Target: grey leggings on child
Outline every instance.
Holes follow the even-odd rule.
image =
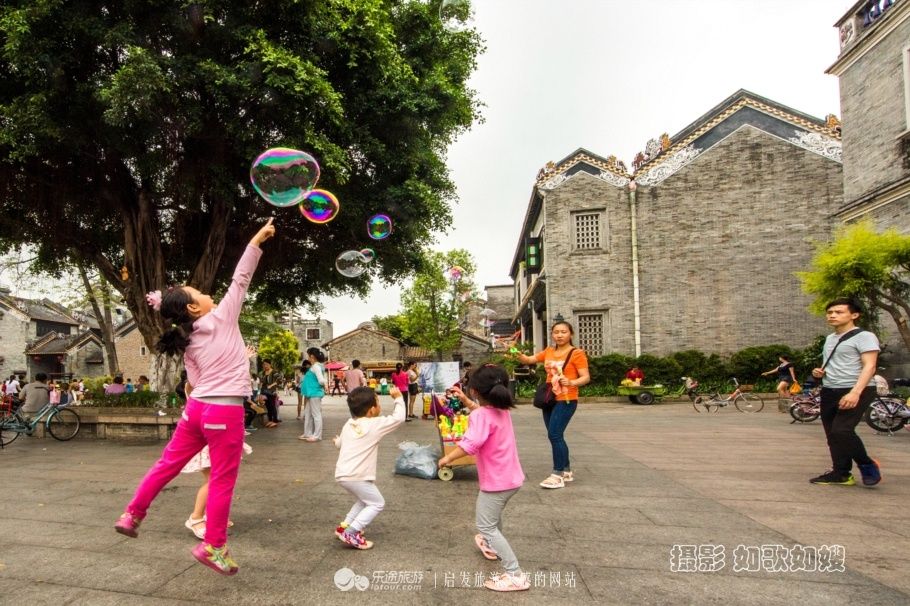
[[[358,499],[345,518],[345,523],[351,528],[358,531],[363,531],[384,508],[384,499],[373,481],[342,481],[337,482],[346,490]]]
[[[505,491],[491,492],[479,491],[476,504],[476,526],[489,545],[501,559],[505,570],[511,574],[519,573],[521,569],[514,553],[506,538],[502,535],[502,513],[508,501],[518,492],[519,488]]]

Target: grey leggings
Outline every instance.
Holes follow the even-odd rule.
[[[322,397],[306,397],[306,407],[304,410],[304,436],[322,439],[323,427],[322,413],[321,411]]]
[[[511,574],[519,573],[521,569],[512,548],[502,533],[502,513],[508,501],[518,492],[519,487],[511,490],[495,492],[489,492],[479,491],[476,503],[476,524],[477,528],[500,558],[506,571]]]

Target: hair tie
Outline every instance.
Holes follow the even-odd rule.
[[[161,304],[162,300],[162,295],[160,290],[156,290],[148,293],[145,296],[147,303],[156,311],[160,311]]]

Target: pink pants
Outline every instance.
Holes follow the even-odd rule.
[[[126,511],[138,518],[144,518],[151,503],[162,489],[179,473],[189,460],[208,444],[211,463],[211,471],[206,509],[206,543],[220,549],[226,542],[226,532],[231,502],[241,458],[244,433],[244,408],[240,406],[208,404],[189,397],[181,420],[160,458],[144,477]]]

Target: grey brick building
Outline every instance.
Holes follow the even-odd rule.
[[[869,1],[863,0],[855,4],[836,24],[840,41],[840,52],[836,62],[826,71],[839,78],[843,132],[844,200],[836,215],[838,221],[847,223],[870,217],[878,229],[894,228],[904,234],[910,234],[910,2],[881,0]],[[906,376],[910,371],[910,355],[898,334],[892,317],[884,312],[881,316],[883,332],[880,336],[887,347],[886,363],[892,376]]]
[[[514,282],[514,322],[522,328],[524,339],[544,347],[553,318],[559,314],[574,323],[578,343],[593,356],[612,353],[661,355],[687,349],[728,354],[748,346],[779,342],[801,348],[826,330],[824,322],[806,311],[810,299],[802,294],[794,272],[806,268],[814,250],[811,241],[825,238],[832,230],[835,212],[843,205],[839,126],[835,119],[820,120],[741,89],[674,136],[649,141],[645,153],[636,157],[631,174],[615,157],[603,158],[582,148],[542,170],[532,191],[510,272]]]

